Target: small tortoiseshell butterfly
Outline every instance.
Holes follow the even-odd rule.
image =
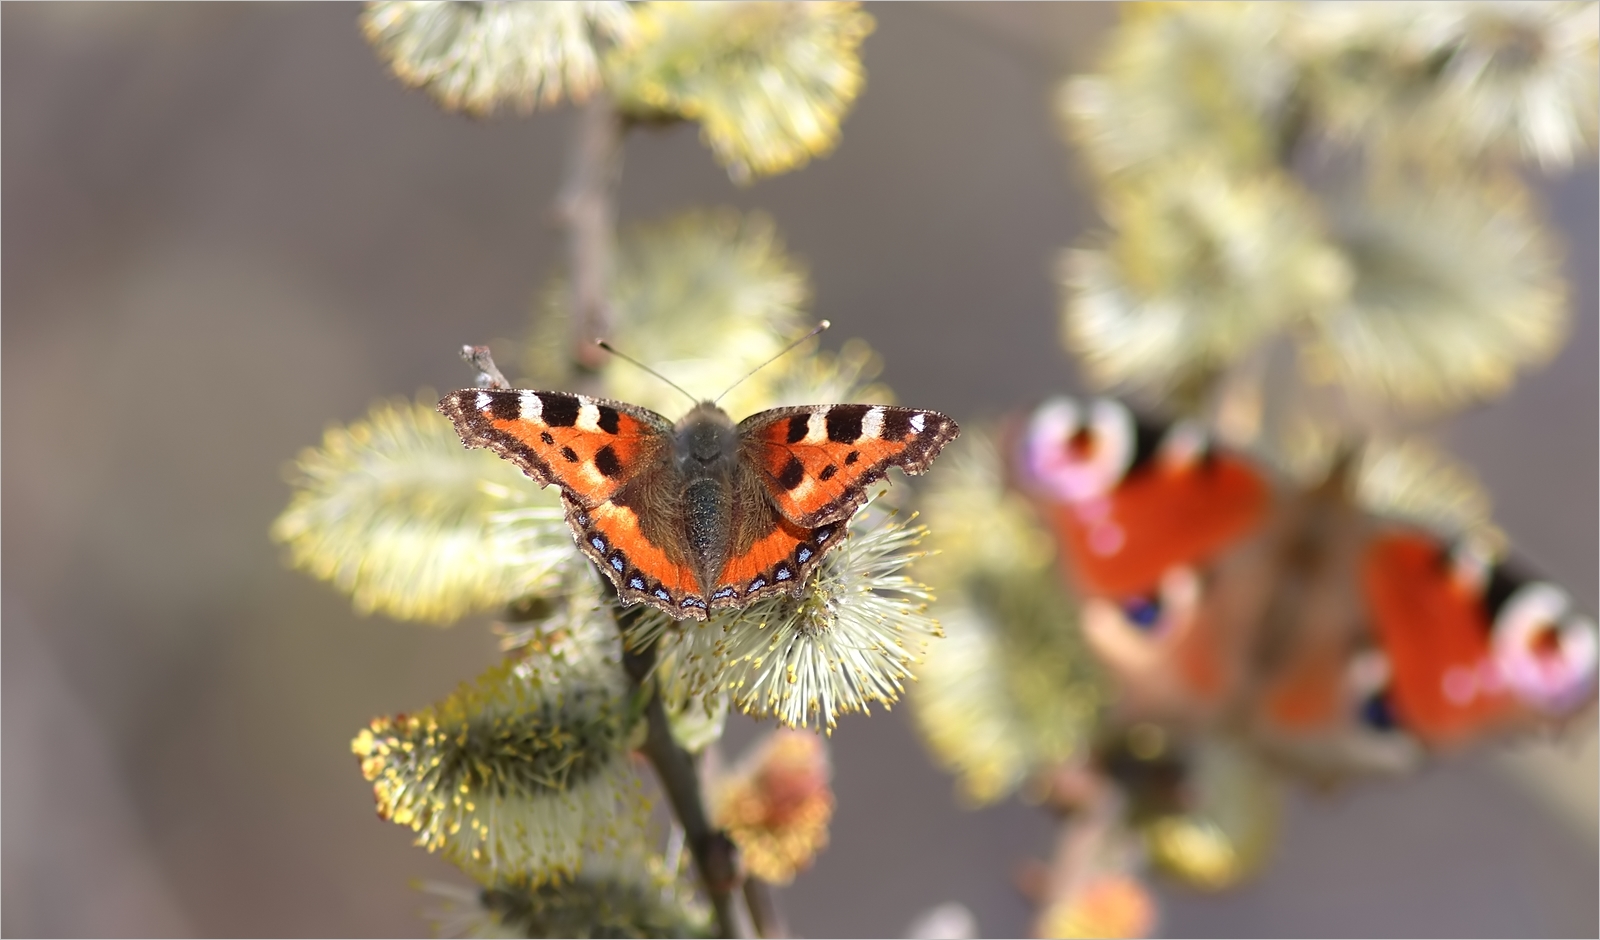
[[[1348,464],[1312,490],[1276,492],[1268,477],[1242,456],[1214,449],[1197,426],[1185,423],[1164,427],[1145,424],[1118,402],[1054,399],[1029,415],[1014,449],[1015,475],[1039,504],[1058,538],[1065,572],[1087,598],[1083,620],[1086,637],[1131,690],[1134,709],[1172,721],[1242,728],[1279,755],[1316,770],[1406,769],[1426,750],[1452,747],[1493,732],[1553,724],[1586,706],[1595,694],[1600,634],[1559,587],[1524,576],[1466,540],[1452,546],[1432,534],[1359,510],[1350,497]]]
[[[705,619],[711,609],[743,606],[779,592],[797,594],[818,562],[847,538],[846,522],[867,500],[866,488],[893,467],[920,475],[959,430],[954,420],[935,412],[879,405],[843,404],[779,408],[758,413],[737,424],[713,402],[701,402],[676,424],[650,410],[631,404],[554,391],[467,389],[452,393],[439,403],[467,447],[488,447],[543,485],[558,485],[577,544],[614,584],[623,605],[645,602],[677,618]]]

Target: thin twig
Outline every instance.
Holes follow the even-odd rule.
[[[686,840],[717,922],[718,936],[731,938],[741,936],[732,893],[738,882],[737,849],[725,833],[713,827],[707,814],[693,757],[673,740],[667,716],[652,674],[656,653],[652,645],[640,653],[624,650],[624,665],[636,689],[649,696],[645,709],[648,736],[641,750],[654,768],[678,822],[683,828]],[[625,631],[638,614],[639,608],[617,611],[618,628]]]
[[[475,384],[478,388],[502,390],[511,388],[510,384],[495,364],[489,346],[480,346],[464,345],[461,352],[462,357],[475,371]]]
[[[607,288],[612,262],[615,214],[614,191],[621,174],[623,124],[609,96],[597,93],[579,110],[578,123],[569,155],[565,179],[555,210],[567,232],[570,283],[574,313],[571,346],[572,361],[581,371],[592,372],[601,367],[603,356],[593,340],[610,336],[613,318]]]
[[[770,885],[766,881],[748,875],[744,882],[743,893],[757,937],[767,940],[778,940],[789,936],[786,925],[778,908]]]
[[[1122,806],[1122,794],[1113,782],[1088,767],[1069,767],[1058,770],[1050,782],[1046,803],[1061,814],[1055,850],[1036,887],[1037,914],[1033,936],[1048,936],[1046,921],[1056,903],[1066,900],[1082,890],[1092,873],[1095,861],[1116,829],[1116,822]]]

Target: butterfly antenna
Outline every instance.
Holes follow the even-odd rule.
[[[727,388],[712,401],[713,405],[734,389],[757,373],[801,344],[828,329],[831,325],[828,320],[822,320],[810,331],[792,342],[782,350],[767,360]]]
[[[698,404],[699,400],[678,385],[655,370],[636,359],[617,350],[603,339],[595,339],[596,345],[615,356],[634,365],[649,374],[655,377],[687,397],[693,403]]]

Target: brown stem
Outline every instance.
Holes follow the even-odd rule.
[[[649,696],[645,709],[647,736],[641,751],[653,766],[681,827],[717,922],[718,936],[732,938],[741,935],[733,899],[733,891],[738,882],[737,849],[727,835],[713,826],[707,814],[693,757],[673,740],[661,696],[657,693],[652,670],[657,656],[653,645],[640,652],[624,651],[624,665],[635,688]],[[618,627],[625,631],[637,617],[640,608],[617,611]]]
[[[612,261],[615,216],[614,191],[621,174],[623,124],[609,96],[596,93],[579,111],[578,124],[569,155],[565,181],[555,209],[567,231],[570,283],[573,305],[572,359],[580,370],[592,372],[601,365],[603,353],[593,345],[595,339],[609,337],[613,319],[607,289]]]
[[[1297,85],[1289,93],[1277,130],[1277,142],[1276,155],[1279,165],[1287,171],[1292,171],[1297,153],[1308,132],[1311,115],[1310,107],[1304,90]]]
[[[1051,783],[1046,802],[1063,814],[1059,826],[1056,845],[1048,867],[1038,874],[1036,902],[1038,913],[1034,927],[1034,936],[1048,936],[1046,922],[1053,906],[1080,891],[1091,874],[1093,865],[1109,838],[1113,836],[1121,806],[1121,794],[1110,780],[1085,766],[1059,769]]]
[[[495,364],[489,347],[467,345],[462,347],[461,356],[475,371],[475,385],[480,388],[505,390],[512,387]]]
[[[777,907],[771,886],[767,882],[748,875],[744,882],[743,893],[757,937],[767,940],[778,940],[789,935],[781,914]]]

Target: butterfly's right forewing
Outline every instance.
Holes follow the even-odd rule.
[[[807,528],[847,519],[868,500],[868,486],[884,477],[888,468],[897,467],[912,475],[924,472],[943,447],[959,435],[957,423],[941,413],[890,406],[858,404],[836,404],[774,409],[748,417],[739,426],[742,458],[757,472],[774,506],[792,523]]]

